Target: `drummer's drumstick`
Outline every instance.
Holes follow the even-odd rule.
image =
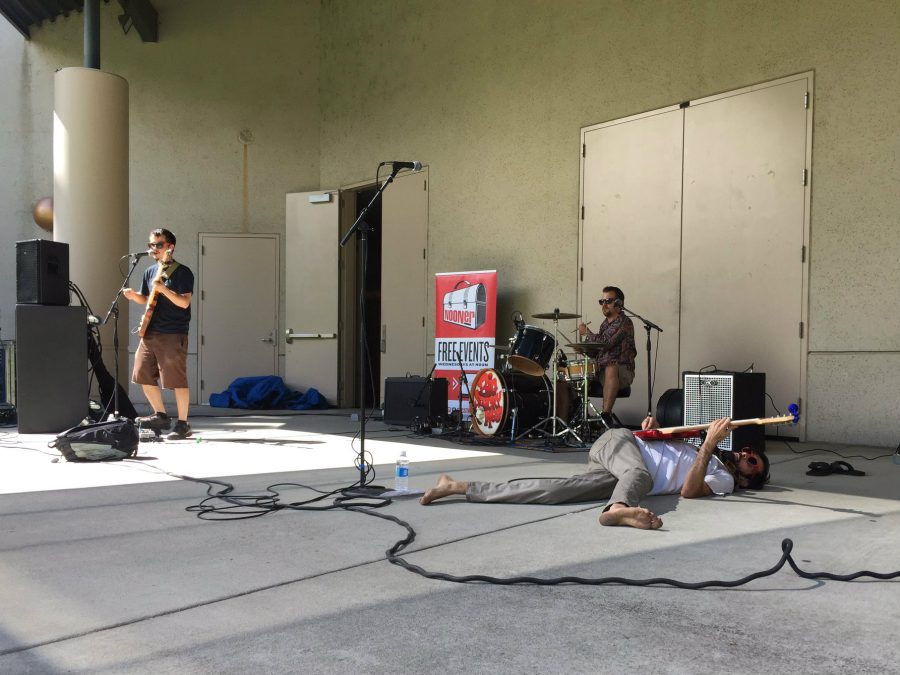
[[[570,332],[575,333],[579,332],[579,330],[577,327],[574,331],[570,331]],[[588,326],[592,323],[592,321],[591,323],[590,321],[583,325]]]

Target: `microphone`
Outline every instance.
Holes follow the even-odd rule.
[[[129,253],[128,256],[136,259],[139,259],[146,256],[148,256],[151,254],[147,251],[141,251],[143,252],[133,253]]]
[[[409,169],[416,173],[422,169],[422,165],[420,161],[416,160],[412,161],[387,161],[382,164],[392,166],[394,171],[398,171],[402,169]]]

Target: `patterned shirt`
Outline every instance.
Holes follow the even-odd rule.
[[[597,333],[588,332],[584,341],[604,344],[606,348],[597,357],[597,366],[604,367],[610,364],[617,363],[628,369],[633,371],[635,367],[635,357],[637,353],[634,335],[634,326],[631,319],[621,313],[614,320],[605,319]]]

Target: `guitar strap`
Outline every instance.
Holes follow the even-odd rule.
[[[181,265],[177,262],[173,260],[170,264],[163,269],[162,277],[166,279],[170,279],[175,270]]]

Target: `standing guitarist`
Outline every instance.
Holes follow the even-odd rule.
[[[168,229],[160,228],[149,232],[149,251],[156,263],[145,271],[140,292],[126,287],[122,294],[128,299],[146,306],[139,330],[141,340],[135,356],[132,382],[142,385],[143,392],[154,412],[151,416],[136,418],[138,423],[157,432],[168,431],[173,423],[165,411],[162,388],[174,390],[178,417],[173,429],[166,437],[169,441],[191,437],[192,431],[188,421],[189,399],[189,387],[187,377],[188,336],[194,276],[189,268],[172,260],[177,237]]]

